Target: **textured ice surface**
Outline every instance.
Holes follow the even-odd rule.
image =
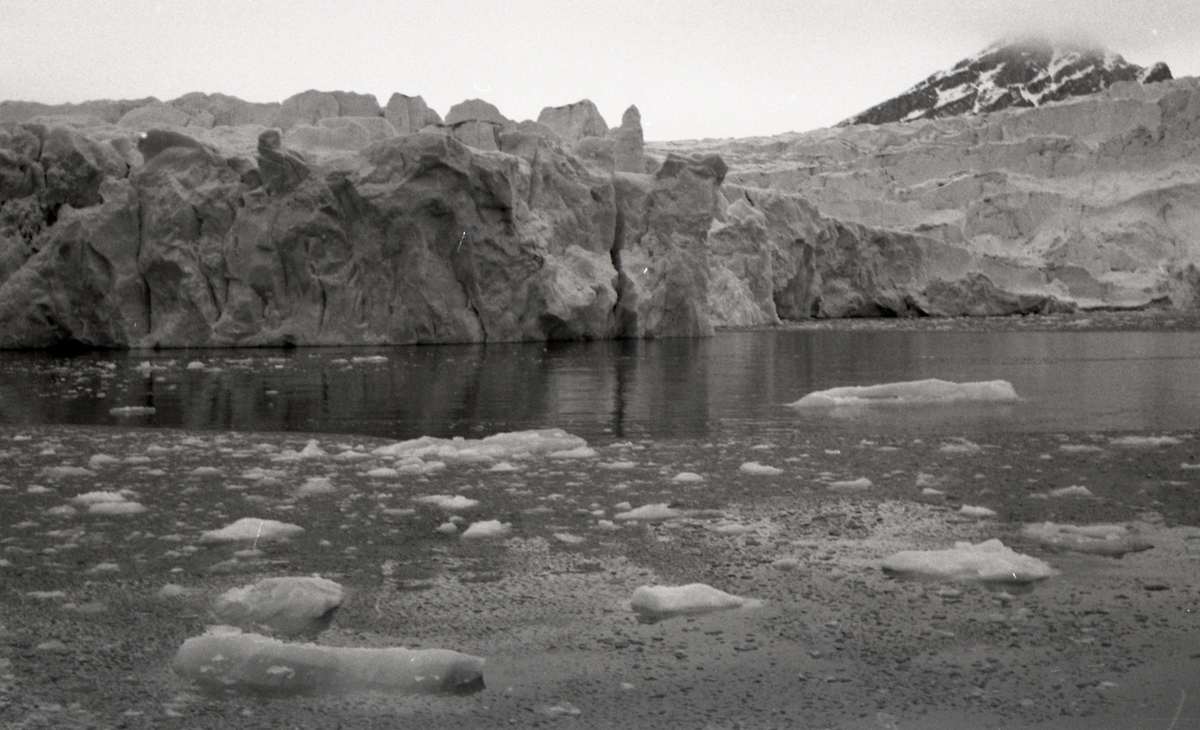
[[[285,635],[318,633],[328,627],[333,613],[343,602],[343,589],[337,582],[318,577],[281,577],[264,579],[254,584],[228,590],[214,602],[213,610],[224,623],[250,628],[265,627],[273,633]]]
[[[512,528],[510,523],[502,523],[498,520],[490,520],[473,523],[460,535],[464,539],[477,539],[497,537],[503,537],[510,533]]]
[[[273,696],[306,695],[338,692],[375,691],[399,694],[468,693],[483,689],[483,671],[484,659],[450,650],[432,649],[327,647],[310,644],[292,644],[257,634],[215,632],[185,640],[171,664],[177,674],[209,691]]]
[[[655,503],[641,506],[637,508],[619,512],[613,516],[613,520],[663,520],[676,518],[684,516],[683,512],[669,507],[666,503]]]
[[[882,565],[883,570],[893,573],[950,579],[1008,583],[1028,583],[1046,578],[1053,574],[1052,568],[1041,560],[1015,552],[996,538],[975,545],[965,542],[956,542],[952,549],[921,551],[902,551],[885,559]]]
[[[964,401],[983,402],[1015,402],[1019,399],[1011,383],[1001,380],[961,383],[957,383],[936,379],[893,383],[868,386],[857,386],[841,387],[810,393],[790,405],[797,407],[819,407],[894,405],[951,403]]]
[[[250,518],[242,518],[223,528],[204,532],[199,539],[201,543],[244,541],[249,540],[260,541],[281,539],[296,536],[303,533],[304,529],[296,525],[268,519]]]
[[[543,429],[526,431],[499,433],[479,440],[458,438],[449,439],[426,437],[400,442],[375,449],[374,454],[389,455],[399,458],[414,456],[424,459],[435,458],[449,462],[483,462],[512,458],[519,455],[550,455],[588,448],[585,440],[560,429]],[[580,457],[583,452],[569,454]],[[593,451],[586,456],[595,456]]]
[[[1118,558],[1127,553],[1144,551],[1153,547],[1152,543],[1127,526],[1118,524],[1098,524],[1083,526],[1059,524],[1048,522],[1025,525],[1022,529],[1022,536],[1035,540],[1043,546],[1067,551],[1108,556]]]
[[[751,602],[747,599],[730,594],[705,584],[695,583],[681,586],[641,586],[634,591],[631,600],[631,605],[641,623],[652,623],[679,616],[690,616],[744,607]]]

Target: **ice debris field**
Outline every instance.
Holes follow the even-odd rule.
[[[469,728],[528,716],[615,719],[613,708],[650,714],[669,698],[672,723],[712,719],[749,696],[770,712],[913,712],[925,707],[975,708],[981,696],[1009,717],[1031,719],[1104,707],[1150,658],[1146,642],[1170,654],[1200,603],[1196,439],[1190,434],[1008,434],[985,438],[793,434],[690,441],[619,441],[596,445],[558,429],[496,434],[477,440],[425,438],[397,443],[344,436],[38,427],[0,433],[0,578],[0,719],[13,722],[155,722],[185,716],[197,727],[252,721],[257,702],[288,696],[287,712],[326,708],[378,718],[400,713]],[[961,668],[984,656],[993,675],[985,687]],[[904,398],[907,387],[829,397]],[[1049,697],[1043,689],[1052,674],[1065,689]],[[1003,395],[1004,388],[984,383],[983,396]]]

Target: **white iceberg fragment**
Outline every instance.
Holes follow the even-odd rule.
[[[311,695],[331,693],[371,691],[399,694],[466,694],[483,689],[483,658],[443,649],[369,648],[328,647],[311,644],[293,644],[256,634],[234,633],[212,633],[186,640],[172,661],[172,668],[177,674],[209,691],[270,696]]]
[[[1124,525],[1116,524],[1097,524],[1085,526],[1058,524],[1049,521],[1039,524],[1027,524],[1022,529],[1022,536],[1034,540],[1044,547],[1060,550],[1120,558],[1127,553],[1144,551],[1152,548],[1153,544],[1135,531]]]
[[[307,441],[306,445],[299,453],[300,458],[307,459],[318,459],[327,457],[328,453],[320,447],[319,443],[316,439]]]
[[[328,627],[336,610],[343,602],[343,589],[337,582],[318,577],[281,577],[264,579],[254,584],[228,590],[214,602],[213,609],[216,615],[227,624],[250,628],[266,628],[272,633],[284,635],[316,634]]]
[[[942,404],[968,401],[973,402],[1010,403],[1020,400],[1011,383],[1003,380],[957,383],[936,379],[921,380],[866,386],[847,386],[810,393],[789,405],[804,408],[826,408],[852,406],[872,406]]]
[[[759,475],[770,476],[782,474],[784,470],[780,468],[761,464],[756,461],[750,461],[741,464],[739,468],[740,472],[753,475]]]
[[[1154,448],[1163,446],[1176,445],[1181,443],[1180,439],[1168,436],[1126,436],[1115,438],[1110,440],[1110,444],[1115,446],[1133,448]]]
[[[128,500],[126,496],[120,492],[104,491],[93,491],[78,495],[71,500],[76,504],[82,506],[86,506],[90,514],[111,515],[123,515],[136,514],[146,511],[145,507],[139,503]]]
[[[677,483],[694,483],[703,482],[705,478],[701,475],[693,472],[684,471],[677,474],[671,479],[672,482]]]
[[[365,476],[372,478],[393,478],[399,476],[399,471],[393,468],[387,467],[377,467],[366,472]]]
[[[683,512],[669,507],[667,503],[656,503],[644,505],[635,509],[619,512],[613,516],[613,520],[665,520],[677,518],[684,516]]]
[[[478,522],[472,523],[461,535],[461,539],[478,539],[507,536],[511,531],[511,523],[501,523],[498,519]]]
[[[479,505],[479,501],[459,495],[449,496],[450,495],[436,494],[416,498],[416,501],[427,504],[433,505],[450,512],[469,509],[473,508]]]
[[[873,485],[872,481],[866,477],[862,477],[854,480],[835,481],[829,484],[828,489],[833,491],[844,492],[855,492],[869,490]]]
[[[84,477],[95,476],[95,472],[83,467],[65,465],[44,467],[38,474],[50,479],[60,479],[76,477]]]
[[[367,363],[384,363],[388,361],[388,357],[381,355],[373,355],[369,356],[355,356],[350,359],[350,362],[358,364]]]
[[[125,406],[121,407],[110,408],[109,413],[114,416],[123,417],[130,417],[146,415],[151,415],[156,412],[156,408],[145,406]]]
[[[1051,490],[1047,493],[1051,497],[1059,498],[1070,497],[1093,497],[1093,494],[1087,487],[1079,485],[1073,485],[1065,487]]]
[[[652,623],[680,616],[692,616],[756,605],[760,602],[733,595],[700,582],[681,586],[641,586],[634,591],[631,600],[631,606],[637,614],[637,620],[642,623]]]
[[[111,455],[100,453],[96,453],[88,459],[89,467],[95,468],[110,464],[120,463],[120,459]]]
[[[967,439],[959,437],[954,437],[943,443],[938,449],[939,453],[954,454],[977,454],[982,452],[982,447],[975,443]]]
[[[1036,558],[1015,552],[997,539],[991,539],[975,545],[965,542],[956,542],[954,548],[943,550],[915,551],[901,551],[884,560],[882,567],[885,572],[947,579],[970,580],[998,583],[1028,583],[1044,579],[1053,574],[1052,568],[1046,563]]]
[[[338,489],[333,485],[330,477],[308,477],[295,491],[295,496],[300,497],[305,497],[333,493]]]
[[[223,528],[204,532],[200,538],[200,543],[211,543],[245,541],[249,540],[258,541],[276,540],[293,537],[303,533],[305,529],[296,525],[268,519],[252,518],[247,517],[238,520]]]
[[[500,433],[477,440],[458,437],[451,439],[436,438],[427,436],[377,448],[372,452],[378,455],[388,455],[400,458],[414,456],[422,458],[435,458],[449,462],[484,462],[510,458],[520,455],[547,455],[587,448],[586,440],[556,428]],[[595,456],[593,452],[587,456]]]
[[[964,504],[959,509],[958,514],[964,517],[975,519],[982,519],[996,517],[998,513],[996,511],[986,507],[969,505]]]
[[[1099,446],[1088,444],[1063,444],[1059,446],[1059,450],[1066,453],[1093,453],[1103,451],[1103,448]]]

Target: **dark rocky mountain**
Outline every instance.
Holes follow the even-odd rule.
[[[1070,97],[1096,93],[1120,81],[1134,81],[1146,84],[1172,79],[1171,71],[1165,63],[1159,62],[1148,68],[1127,62],[1120,55],[1102,50],[1057,45],[1042,39],[998,43],[969,58],[964,59],[948,70],[937,72],[902,94],[841,122],[839,126],[858,124],[877,124],[992,112],[1011,107],[1035,107]]]

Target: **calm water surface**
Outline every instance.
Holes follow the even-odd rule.
[[[784,330],[722,333],[710,339],[356,349],[218,350],[94,353],[68,358],[41,353],[0,353],[0,424],[109,424],[216,429],[358,433],[400,439],[426,435],[471,437],[524,428],[559,427],[598,442],[629,438],[700,438],[732,433],[833,429],[868,432],[1082,431],[1200,429],[1200,336],[1193,332],[864,331]],[[1009,406],[923,408],[839,415],[800,412],[785,405],[812,391],[847,385],[866,385],[926,378],[966,381],[1002,379],[1012,382],[1023,401]],[[120,418],[109,411],[119,406],[153,406],[153,415]]]

